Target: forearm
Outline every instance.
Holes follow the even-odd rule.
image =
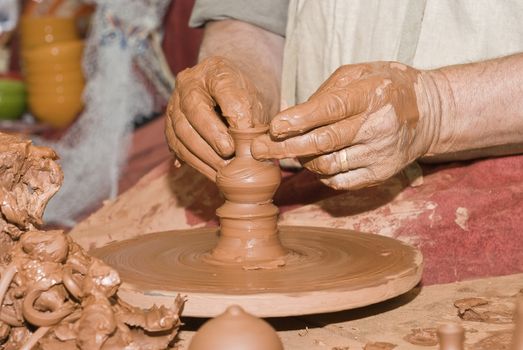
[[[267,110],[267,114],[271,117],[279,111],[281,78],[284,38],[268,31],[241,21],[229,20],[206,23],[204,37],[200,50],[199,60],[214,56],[222,56],[233,62],[255,85],[262,97],[262,102]]]
[[[432,161],[439,161],[465,159],[496,155],[510,154],[523,152],[523,54],[515,55],[477,63],[445,67],[430,72],[439,93],[440,112],[437,129],[430,147],[423,160]]]

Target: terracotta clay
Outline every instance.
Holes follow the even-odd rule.
[[[283,350],[283,345],[275,330],[266,322],[244,311],[241,307],[235,305],[227,308],[225,312],[213,319],[205,323],[198,331],[192,339],[190,344],[188,350]]]
[[[128,240],[110,244],[90,252],[118,270],[123,281],[118,293],[123,299],[141,307],[166,303],[179,293],[187,296],[189,301],[184,307],[184,315],[200,317],[217,316],[226,305],[239,304],[247,311],[259,317],[286,316],[343,310],[367,305],[402,294],[417,284],[422,273],[422,258],[420,253],[411,247],[391,238],[352,231],[321,228],[279,226],[279,234],[283,245],[296,254],[287,255],[284,266],[272,269],[260,268],[257,263],[217,264],[208,260],[209,253],[218,242],[217,229],[208,228],[155,233]]]
[[[124,282],[118,294],[129,302],[142,306],[165,302],[178,293],[184,293],[191,301],[183,308],[186,315],[204,317],[215,316],[232,303],[238,304],[259,317],[295,315],[342,310],[366,305],[396,296],[408,290],[419,282],[422,269],[422,256],[415,249],[392,239],[376,235],[367,235],[351,231],[300,227],[277,227],[278,209],[272,203],[272,198],[280,182],[280,169],[272,162],[254,160],[251,155],[251,140],[267,133],[267,126],[228,130],[235,142],[235,158],[219,170],[215,182],[224,195],[226,203],[216,211],[220,221],[220,230],[208,229],[156,233],[121,242],[115,242],[90,252],[119,270]]]
[[[439,342],[439,350],[464,350],[465,332],[464,327],[456,323],[447,323],[437,328],[437,334]]]
[[[184,300],[178,297],[171,300],[169,307],[153,307],[148,310],[139,309],[124,302],[115,295],[121,282],[117,272],[103,262],[90,256],[68,236],[61,231],[41,231],[37,229],[42,223],[42,216],[46,203],[60,187],[62,180],[62,173],[56,161],[56,155],[52,150],[33,146],[30,141],[6,135],[0,133],[0,251],[2,255],[0,262],[0,342],[5,349],[61,349],[65,348],[94,349],[165,349],[174,338],[180,325],[179,316]]]
[[[267,126],[248,129],[230,129],[229,131],[234,140],[236,149],[235,158],[226,166],[220,169],[217,174],[216,183],[226,200],[223,206],[217,209],[216,214],[220,220],[220,239],[211,254],[212,259],[224,262],[245,263],[258,263],[263,266],[283,265],[283,260],[286,253],[278,238],[276,220],[277,222],[278,209],[272,202],[272,198],[280,184],[281,176],[279,168],[272,162],[254,160],[251,155],[250,148],[253,139],[268,132]],[[271,264],[275,260],[282,261],[281,263]]]

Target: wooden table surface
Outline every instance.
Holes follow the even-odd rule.
[[[364,308],[329,314],[274,319],[268,320],[277,329],[286,349],[337,350],[362,349],[370,342],[384,342],[396,345],[395,349],[438,349],[437,345],[428,345],[436,339],[434,332],[437,327],[445,322],[460,322],[466,330],[466,349],[483,350],[508,349],[512,333],[512,313],[516,296],[523,287],[523,274],[511,275],[417,288],[402,296],[389,301]],[[454,305],[456,300],[466,299],[477,304],[478,300],[469,298],[481,298],[486,304],[472,308],[468,314],[484,321],[462,320],[458,315],[458,310]],[[194,332],[201,324],[203,320],[191,319],[182,319],[186,323],[180,335],[180,349],[186,349]],[[416,345],[406,339],[407,335],[422,332],[426,345]],[[376,348],[368,346],[367,349],[389,349],[386,347]]]

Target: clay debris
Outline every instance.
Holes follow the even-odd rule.
[[[438,344],[437,332],[437,328],[414,328],[416,329],[411,329],[411,333],[407,334],[403,339],[408,342],[414,345],[425,346],[434,346]]]
[[[390,343],[386,342],[371,342],[373,343],[368,343],[364,346],[364,350],[391,350],[397,347],[397,345],[395,344]]]
[[[494,298],[495,297],[489,298],[471,297],[473,298],[467,298],[456,300],[453,305],[458,309],[458,315],[462,320],[498,324],[509,324],[513,322],[513,318],[515,303],[515,297],[508,297],[504,298],[500,297]]]
[[[172,307],[153,307],[147,310],[139,309],[120,300],[116,294],[120,284],[118,272],[100,260],[90,256],[63,231],[41,231],[42,217],[47,202],[60,188],[63,178],[61,170],[56,162],[57,157],[52,149],[33,146],[30,141],[0,133],[0,343],[2,349],[62,349],[129,349],[166,349],[172,343],[181,323],[179,318],[184,301],[180,296],[174,301]]]

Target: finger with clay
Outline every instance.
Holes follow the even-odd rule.
[[[255,158],[262,159],[297,157],[306,168],[320,175],[322,182],[336,189],[356,189],[377,184],[387,179],[427,152],[439,125],[440,113],[438,94],[429,72],[420,71],[396,62],[377,62],[373,63],[342,66],[305,102],[281,112],[271,121],[270,135],[263,135],[254,141],[251,150]]]
[[[228,132],[228,127],[243,129],[251,128],[261,124],[266,118],[257,90],[247,77],[227,59],[215,56],[206,59],[196,66],[185,70],[178,74],[176,81],[176,88],[172,96],[167,110],[166,127],[166,137],[171,151],[176,155],[177,159],[187,163],[214,181],[218,170],[226,164],[228,160],[234,153],[234,143]]]

